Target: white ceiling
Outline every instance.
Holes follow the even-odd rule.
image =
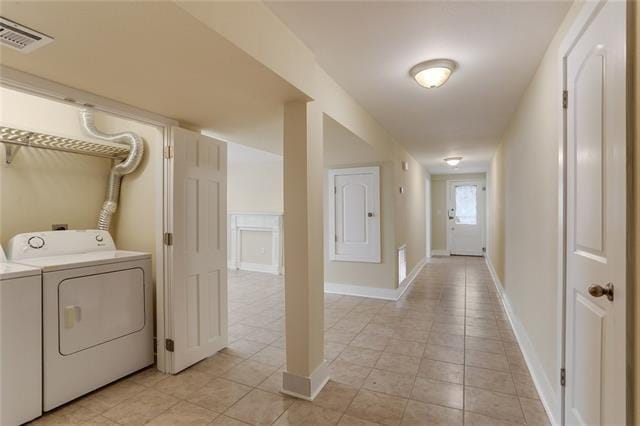
[[[314,52],[321,66],[423,164],[433,173],[450,172],[441,159],[448,156],[459,155],[464,157],[458,172],[480,170],[486,167],[513,112],[556,30],[570,6],[569,1],[440,1],[410,2],[396,1],[380,2],[285,1],[267,3],[286,25]],[[412,66],[422,61],[436,58],[449,58],[458,62],[458,68],[447,83],[439,89],[422,89],[407,74]]]

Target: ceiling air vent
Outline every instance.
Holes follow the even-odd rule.
[[[7,19],[0,16],[0,44],[7,46],[24,53],[28,53],[53,41],[53,38]]]

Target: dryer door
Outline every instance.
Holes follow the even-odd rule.
[[[144,271],[140,268],[129,269],[63,279],[58,286],[59,352],[63,355],[69,355],[100,344],[140,331],[145,325]]]

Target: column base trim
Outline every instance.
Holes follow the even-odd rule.
[[[300,376],[284,371],[283,374],[283,382],[281,392],[288,395],[301,399],[309,401],[313,401],[330,379],[329,370],[327,362],[323,361],[309,377]]]

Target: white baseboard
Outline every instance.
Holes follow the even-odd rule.
[[[446,250],[432,250],[431,255],[434,256],[450,256],[450,252]]]
[[[304,377],[293,374],[286,371],[283,372],[283,382],[281,392],[295,397],[309,401],[313,401],[315,398],[330,379],[329,369],[326,361],[323,361],[321,365],[317,367],[310,377]]]
[[[404,280],[399,287],[395,289],[387,288],[379,288],[362,285],[335,283],[325,282],[325,293],[364,297],[386,300],[397,301],[404,293],[408,289],[424,266],[426,262],[426,258],[422,258],[418,263]]]
[[[234,269],[246,271],[268,273],[278,275],[280,274],[279,268],[275,265],[271,265],[254,263],[244,262],[240,262],[238,265],[230,263],[228,263],[228,269]]]
[[[513,311],[508,298],[492,264],[491,259],[485,255],[485,261],[508,317],[532,378],[546,412],[552,424],[557,425],[561,425],[561,404],[560,398],[555,391],[549,378],[545,373],[542,364],[536,354],[534,347],[527,334],[526,330]]]

